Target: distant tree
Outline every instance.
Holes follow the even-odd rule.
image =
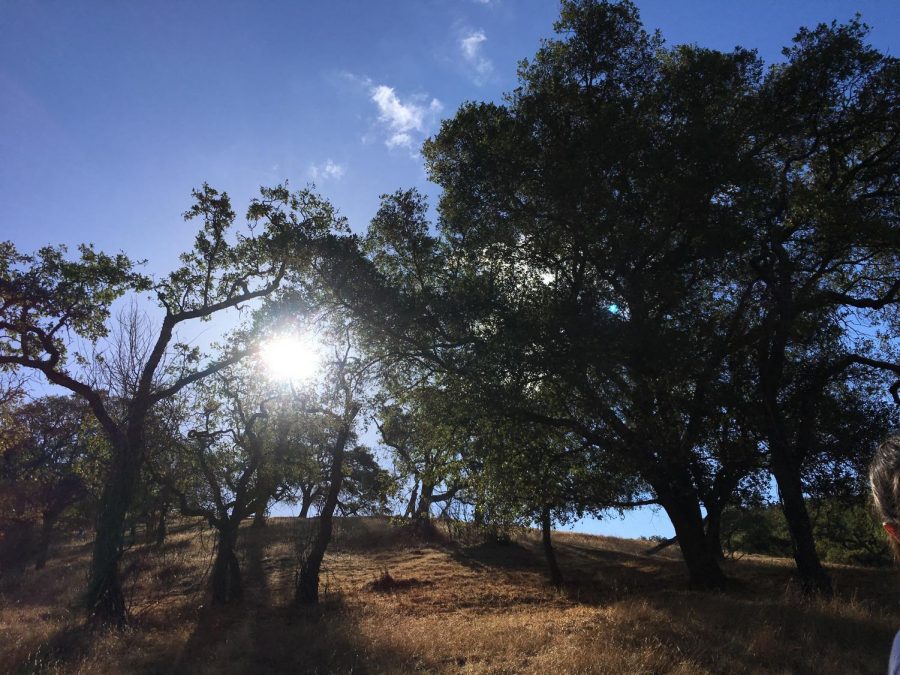
[[[281,434],[274,409],[277,396],[254,384],[259,375],[249,369],[232,366],[196,385],[192,422],[177,466],[168,489],[178,496],[181,513],[188,516],[202,516],[216,531],[216,552],[210,579],[213,603],[227,603],[242,598],[243,588],[240,567],[235,551],[239,528],[242,521],[263,508],[274,495],[276,481],[260,472],[272,459],[283,452],[287,439]]]
[[[326,333],[325,341],[330,342],[335,354],[323,370],[321,383],[298,402],[306,413],[318,417],[327,431],[328,480],[323,492],[321,504],[309,544],[300,551],[301,558],[293,600],[298,604],[317,604],[319,599],[319,576],[324,556],[331,541],[334,514],[338,506],[347,472],[348,449],[355,446],[357,424],[360,420],[366,383],[366,365],[354,349],[350,331],[337,320]]]
[[[304,404],[301,400],[299,409],[294,409],[295,419],[287,445],[289,458],[283,471],[283,480],[293,497],[287,501],[296,501],[299,505],[298,517],[304,519],[320,510],[324,498],[329,488],[332,457],[331,437],[334,428],[326,416],[302,413]],[[369,448],[363,445],[356,445],[346,452],[341,491],[335,508],[343,515],[382,513],[387,507],[387,502],[395,488],[392,475],[380,466]]]
[[[382,443],[390,449],[395,470],[402,484],[406,484],[410,491],[404,515],[417,523],[425,523],[431,519],[433,505],[449,502],[460,492],[466,481],[463,458],[472,432],[474,415],[462,409],[437,387],[423,383],[413,390],[398,394],[380,406],[376,421]]]
[[[390,472],[381,467],[371,449],[364,445],[356,445],[347,455],[345,460],[346,464],[345,475],[338,501],[337,508],[343,516],[370,515],[383,515],[390,512],[389,500],[396,491],[396,483]]]
[[[46,563],[53,530],[60,518],[69,510],[93,495],[91,446],[97,434],[89,411],[83,403],[70,397],[47,396],[19,406],[13,412],[19,431],[17,439],[6,447],[0,457],[0,481],[8,498],[12,497],[18,510],[33,510],[39,514],[41,522],[40,538],[35,553],[35,565],[40,570]]]
[[[182,255],[182,266],[158,282],[136,271],[134,262],[123,254],[109,256],[82,245],[78,260],[68,259],[64,248],[46,247],[34,255],[21,255],[10,242],[0,246],[0,365],[37,370],[50,382],[73,391],[87,402],[107,437],[111,450],[111,462],[100,503],[87,597],[91,615],[104,622],[123,623],[127,615],[118,570],[122,547],[122,530],[146,454],[145,431],[152,408],[189,385],[235,363],[251,351],[253,346],[237,344],[218,361],[203,361],[199,351],[176,342],[175,330],[187,321],[201,320],[271,294],[282,283],[289,262],[302,267],[305,244],[331,230],[336,221],[332,207],[306,191],[292,195],[285,188],[263,189],[260,198],[252,201],[247,216],[253,227],[229,240],[228,234],[235,217],[228,196],[205,185],[194,193],[195,203],[184,217],[203,221],[192,250]],[[163,314],[154,338],[140,343],[141,349],[131,354],[131,375],[111,406],[108,394],[90,381],[90,367],[102,354],[78,351],[79,341],[95,347],[109,333],[110,305],[123,294],[150,292],[156,297]],[[273,211],[273,203],[285,206]]]

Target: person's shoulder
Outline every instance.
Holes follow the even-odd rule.
[[[894,638],[891,651],[888,671],[889,675],[900,675],[900,631],[898,631]]]

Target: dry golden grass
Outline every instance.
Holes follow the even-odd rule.
[[[124,673],[720,673],[884,673],[891,640],[900,620],[900,580],[895,572],[848,567],[832,567],[837,592],[834,601],[807,600],[798,593],[788,561],[749,557],[725,564],[736,588],[725,593],[702,593],[687,589],[682,564],[673,552],[651,558],[641,555],[647,543],[559,532],[556,539],[567,584],[559,593],[546,585],[537,537],[526,532],[511,545],[448,542],[446,538],[420,539],[379,519],[340,521],[335,542],[326,559],[323,602],[319,607],[298,611],[290,606],[299,522],[274,518],[263,531],[243,530],[241,553],[247,587],[245,601],[229,608],[208,607],[205,586],[213,538],[199,525],[183,525],[160,552],[140,548],[126,559],[135,571],[129,591],[134,622],[126,632],[91,633],[81,628],[76,602],[87,568],[90,544],[73,540],[58,546],[46,569],[0,579],[0,662],[5,672]]]

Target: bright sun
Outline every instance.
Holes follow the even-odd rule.
[[[293,336],[277,336],[262,344],[260,354],[262,360],[270,376],[274,379],[285,381],[303,381],[308,380],[314,376],[320,367],[320,356],[311,340]]]

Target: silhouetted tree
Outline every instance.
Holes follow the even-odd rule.
[[[813,423],[811,415],[796,408],[792,420],[785,400],[803,391],[813,398],[852,364],[900,373],[895,354],[878,354],[873,344],[853,343],[848,322],[891,328],[885,336],[896,335],[896,308],[900,295],[900,229],[897,224],[900,159],[900,112],[897,94],[900,83],[900,62],[865,44],[866,28],[855,18],[845,25],[834,23],[801,30],[785,53],[786,62],[770,70],[758,89],[755,121],[748,139],[759,167],[747,185],[737,184],[731,195],[755,227],[747,258],[758,283],[758,321],[753,334],[770,469],[777,481],[798,568],[805,587],[830,593],[830,581],[819,563],[803,495],[803,466],[810,451],[802,429]],[[896,398],[900,380],[891,388]]]
[[[344,484],[348,447],[353,447],[356,437],[356,427],[363,404],[366,382],[366,365],[354,348],[350,331],[339,319],[325,335],[324,339],[334,349],[334,356],[323,370],[321,385],[297,402],[308,413],[320,417],[327,431],[328,467],[328,483],[324,490],[321,505],[309,545],[300,551],[301,557],[293,601],[298,604],[316,604],[319,599],[319,577],[323,559],[331,540],[333,529],[333,518]]]
[[[235,217],[228,196],[205,185],[194,193],[195,203],[185,215],[187,219],[199,218],[203,223],[192,250],[182,255],[182,267],[157,282],[136,271],[134,262],[123,254],[109,256],[82,245],[78,260],[68,259],[64,248],[46,247],[32,255],[21,255],[10,242],[0,246],[0,332],[0,365],[37,370],[54,384],[68,389],[85,399],[108,438],[112,457],[99,509],[87,599],[91,614],[99,620],[120,623],[127,617],[118,572],[122,546],[122,530],[145,457],[145,427],[153,406],[193,383],[241,360],[253,347],[237,344],[221,360],[203,362],[200,352],[175,342],[175,330],[187,321],[202,319],[271,294],[284,279],[288,261],[302,268],[305,244],[331,230],[335,222],[331,206],[305,191],[292,196],[285,188],[263,189],[260,198],[253,201],[247,213],[249,222],[263,225],[229,240],[228,235]],[[78,352],[74,338],[96,346],[110,331],[107,322],[112,302],[128,292],[141,293],[149,291],[156,297],[163,315],[154,337],[134,341],[123,371],[127,376],[112,397],[93,384],[83,365],[96,360],[94,354]],[[273,212],[273,203],[285,206]]]

